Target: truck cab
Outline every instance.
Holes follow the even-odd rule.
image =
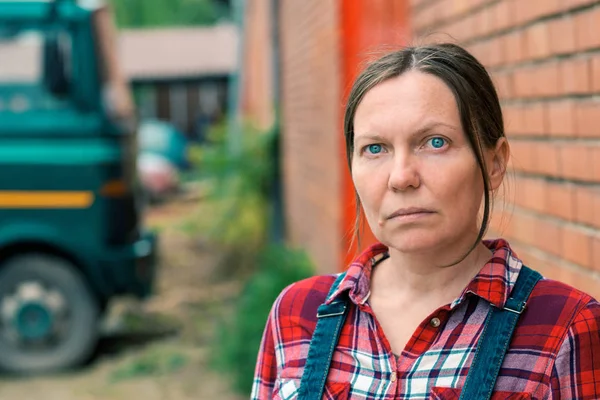
[[[0,368],[17,373],[31,373],[68,368],[84,362],[94,350],[97,341],[99,320],[110,299],[118,295],[132,295],[143,298],[151,293],[155,274],[157,237],[143,227],[143,205],[136,172],[137,146],[136,142],[137,122],[129,88],[119,66],[115,29],[111,12],[107,5],[98,2],[7,0],[0,0],[0,355]]]

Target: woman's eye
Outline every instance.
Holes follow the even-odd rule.
[[[441,149],[443,146],[447,144],[447,140],[441,137],[432,137],[434,138],[430,138],[427,142],[432,148],[437,149]]]
[[[367,146],[366,145],[366,150],[371,154],[377,154],[381,153],[383,149],[382,145],[378,144],[372,144]]]

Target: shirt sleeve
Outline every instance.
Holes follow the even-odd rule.
[[[275,351],[273,325],[275,307],[274,306],[269,315],[263,335],[257,359],[251,394],[251,399],[256,400],[271,399],[277,375],[277,363]]]
[[[592,299],[577,315],[574,319],[563,342],[556,359],[551,379],[553,398],[558,398],[562,400],[600,399],[600,304]]]

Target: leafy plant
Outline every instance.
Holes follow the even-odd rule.
[[[172,349],[160,348],[152,348],[112,372],[109,377],[110,382],[114,382],[148,376],[157,376],[169,374],[180,370],[187,362],[186,357],[179,352]]]
[[[140,28],[174,26],[207,25],[213,24],[229,15],[229,10],[220,2],[212,0],[110,0],[115,12],[117,24],[121,28]]]
[[[227,127],[219,126],[212,131],[210,145],[194,150],[192,162],[195,166],[196,176],[203,184],[204,193],[199,215],[187,221],[183,228],[190,233],[206,237],[212,245],[221,246],[228,256],[225,261],[227,273],[234,269],[236,263],[254,264],[254,255],[265,245],[268,219],[268,192],[273,180],[275,168],[272,151],[276,133],[272,131],[266,132],[259,132],[250,128],[243,129],[240,150],[236,155],[230,151],[225,134]]]
[[[314,269],[306,254],[302,251],[291,249],[283,245],[272,245],[265,248],[259,258],[258,270],[247,282],[237,304],[235,311],[231,319],[222,321],[217,330],[216,343],[212,356],[214,367],[221,371],[234,371],[233,382],[234,388],[241,393],[246,394],[250,393],[256,360],[263,332],[268,315],[276,298],[286,286],[313,275]]]

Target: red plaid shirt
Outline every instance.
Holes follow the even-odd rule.
[[[321,302],[330,302],[346,290],[352,303],[333,358],[326,385],[324,399],[458,399],[474,356],[474,352],[490,306],[503,307],[520,271],[522,264],[504,240],[485,242],[494,255],[455,301],[434,311],[416,330],[400,357],[394,355],[367,302],[372,267],[387,253],[387,247],[378,244],[365,251],[349,269],[338,289],[330,298],[326,298],[336,275],[314,277],[290,285],[277,298],[267,322],[258,358],[251,399],[296,399],[312,333],[316,325],[316,311]],[[588,295],[559,282],[543,279],[536,286],[521,317],[499,374],[492,399],[600,399],[600,304]]]

